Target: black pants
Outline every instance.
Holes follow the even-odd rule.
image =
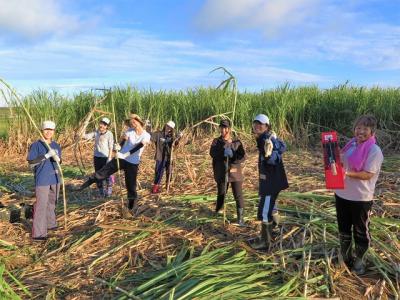
[[[123,159],[119,159],[120,170],[124,170],[125,178],[125,182],[128,193],[128,208],[132,209],[137,199],[137,190],[136,192],[137,183],[138,165],[130,163]],[[98,171],[95,172],[95,176],[96,180],[103,180],[118,171],[117,159],[114,158],[102,168]]]
[[[352,201],[344,199],[335,194],[337,218],[339,233],[340,237],[354,237],[355,251],[356,256],[361,258],[368,249],[371,240],[369,230],[370,214],[373,202],[371,201]]]
[[[260,221],[268,223],[273,221],[273,213],[278,195],[279,195],[279,191],[278,193],[270,195],[264,195],[260,196],[260,199],[258,207],[257,218]]]
[[[166,171],[167,181],[170,176],[169,172],[170,168],[170,161],[162,160],[163,161],[157,160],[156,159],[155,169],[155,173],[154,184],[161,184],[162,178],[164,173],[164,169]]]
[[[242,208],[244,208],[244,201],[243,197],[242,186],[243,182],[242,181],[239,181],[235,182],[230,182],[231,188],[232,186],[232,191],[236,204],[237,209]],[[220,210],[223,206],[226,194],[229,187],[229,182],[228,184],[225,191],[225,182],[219,182],[218,184],[217,182],[217,187],[218,193],[217,198],[216,211]]]
[[[94,167],[95,171],[99,171],[102,168],[107,164],[107,159],[109,158],[103,157],[98,157],[94,156]],[[107,177],[107,178],[101,181],[99,179],[96,183],[97,186],[101,191],[104,187],[105,189],[108,185],[108,180],[106,180],[110,177]]]

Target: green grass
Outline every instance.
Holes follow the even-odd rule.
[[[367,113],[374,114],[379,121],[378,127],[389,134],[394,142],[393,146],[398,146],[400,117],[400,89],[392,88],[373,88],[355,87],[344,85],[324,90],[316,86],[292,87],[288,84],[274,89],[257,92],[242,92],[238,94],[236,108],[235,121],[236,129],[250,133],[251,120],[257,113],[266,113],[270,118],[274,129],[282,136],[298,145],[306,145],[319,140],[320,131],[334,129],[344,135],[350,136],[353,122],[356,116]],[[150,119],[154,128],[160,128],[168,119],[173,119],[181,130],[188,127],[213,115],[229,112],[233,109],[234,97],[232,92],[205,88],[201,88],[177,91],[165,91],[141,90],[128,86],[123,88],[116,87],[112,91],[112,96],[115,102],[116,117],[119,129],[128,114],[132,111],[146,119]],[[96,95],[90,92],[78,94],[70,98],[61,95],[56,92],[50,92],[38,90],[27,96],[23,100],[24,104],[38,124],[45,119],[53,119],[57,124],[58,133],[76,128],[92,105]],[[14,107],[13,128],[18,128],[24,135],[29,136],[35,134],[23,111],[11,97],[8,104]],[[111,112],[111,95],[98,107],[104,111]],[[211,128],[209,124],[205,124],[199,128],[207,131]],[[16,133],[12,130],[11,135]],[[99,118],[100,114],[95,115]]]
[[[8,132],[10,124],[10,109],[7,107],[0,107],[0,139],[4,139],[8,137]]]

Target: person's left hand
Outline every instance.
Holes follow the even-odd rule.
[[[269,139],[268,138],[265,142],[264,146],[265,156],[266,157],[270,157],[272,154],[273,148],[273,144],[271,140]]]
[[[117,152],[116,157],[119,159],[123,159],[127,158],[130,154],[129,152],[125,153]]]

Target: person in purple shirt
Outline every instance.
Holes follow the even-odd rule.
[[[56,202],[59,194],[61,178],[58,166],[61,162],[61,146],[53,140],[55,129],[55,123],[51,121],[44,121],[42,124],[42,133],[44,140],[40,139],[33,143],[29,149],[27,160],[34,173],[36,202],[34,204],[32,235],[33,240],[41,241],[47,239],[47,234],[48,230],[57,229],[55,210]]]

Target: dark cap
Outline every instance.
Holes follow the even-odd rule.
[[[219,127],[225,127],[229,128],[231,127],[231,123],[228,119],[224,119],[220,121]]]

